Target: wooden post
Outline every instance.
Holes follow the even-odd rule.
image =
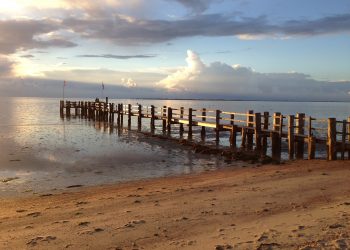
[[[180,122],[179,133],[181,138],[183,137],[184,127],[183,123],[181,121],[184,117],[184,107],[181,107],[180,110]]]
[[[120,120],[121,128],[123,128],[123,122],[124,118],[123,120],[124,116],[124,104],[121,103],[120,106]]]
[[[61,118],[64,114],[64,101],[62,100],[60,100],[60,112]]]
[[[273,118],[273,130],[271,134],[272,153],[272,158],[275,160],[279,161],[281,158],[281,125],[282,116],[280,112],[275,112]]]
[[[138,131],[141,131],[142,125],[142,105],[139,104],[138,107]]]
[[[221,120],[220,116],[221,112],[220,110],[216,110],[216,143],[218,144],[220,140],[220,118]]]
[[[113,102],[111,105],[110,115],[111,113],[111,119],[112,123],[114,123],[115,113],[115,107],[114,109],[115,104]]]
[[[251,129],[247,130],[247,148],[248,150],[252,150],[253,148],[253,130],[249,130]],[[254,112],[253,110],[249,110],[247,114],[247,127],[252,127],[254,126],[253,121],[254,123]]]
[[[310,115],[308,118],[308,159],[310,160],[315,158],[316,141],[314,135],[313,137],[312,126],[312,118]]]
[[[155,109],[154,105],[151,105],[151,121],[150,125],[151,129],[151,133],[153,134],[155,130]]]
[[[230,134],[230,146],[232,149],[236,148],[236,135],[237,131],[235,130],[237,130],[235,125],[234,124],[234,114],[231,114],[230,117],[231,121],[230,122],[231,127]]]
[[[119,129],[120,126],[120,103],[118,103],[117,106],[117,125]]]
[[[171,134],[171,130],[172,116],[172,108],[170,107],[168,107],[167,112],[167,131],[169,135]]]
[[[314,159],[315,159],[315,155],[316,143],[316,138],[313,136],[309,136],[308,141],[308,158],[309,160]]]
[[[350,146],[350,118],[349,116],[347,121],[348,123],[347,129],[348,137],[348,142]],[[349,147],[348,154],[348,158],[350,161],[350,149]]]
[[[290,160],[294,158],[294,146],[295,148],[294,142],[295,138],[294,137],[294,115],[289,115],[288,118],[288,144],[289,158]]]
[[[341,152],[341,160],[344,160],[345,158],[345,148],[346,138],[347,128],[346,130],[347,126],[347,121],[345,120],[343,120],[342,125],[342,137]]]
[[[78,114],[78,109],[77,102],[74,102],[75,114],[76,117]]]
[[[263,130],[262,147],[262,155],[266,155],[267,153],[267,145],[268,147],[267,138],[266,131],[268,130],[269,126],[269,112],[264,112],[263,117],[264,121],[263,122],[263,128],[264,132]]]
[[[70,117],[70,111],[71,105],[70,101],[66,101],[66,116],[69,117]]]
[[[99,111],[99,115],[98,120],[101,121],[102,115],[102,104],[100,101],[99,104],[98,111],[99,109],[98,113]]]
[[[166,132],[166,120],[167,122],[166,117],[166,111],[167,107],[165,106],[163,106],[162,111],[162,126],[163,134],[167,133]]]
[[[188,139],[192,139],[192,124],[193,126],[192,121],[193,116],[192,118],[193,109],[191,108],[189,108],[188,119]]]
[[[132,108],[131,104],[128,104],[128,127],[130,130],[131,126],[131,122]]]
[[[255,150],[258,152],[261,152],[262,147],[261,140],[261,113],[255,113],[254,117],[255,119],[255,128],[254,132],[255,136],[255,142],[256,146]]]
[[[205,140],[206,133],[206,129],[205,126],[202,126],[201,129],[201,139],[204,140]],[[202,122],[205,122],[206,120],[206,110],[204,107],[202,110]]]
[[[328,155],[328,160],[336,160],[337,156],[336,147],[336,119],[334,118],[329,118],[328,121]]]
[[[296,133],[298,136],[295,144],[296,146],[296,158],[299,159],[303,159],[304,155],[304,137],[301,135],[304,135],[305,119],[305,114],[303,113],[297,113],[296,120]]]

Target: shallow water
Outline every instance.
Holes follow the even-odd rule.
[[[188,173],[197,172],[225,167],[223,160],[216,157],[198,155],[187,149],[168,141],[147,137],[133,131],[122,130],[119,134],[114,130],[102,123],[96,123],[79,118],[61,119],[59,115],[59,99],[29,98],[2,98],[0,102],[0,181],[0,187],[1,195],[19,194],[48,191],[74,185],[92,185]],[[317,117],[335,117],[339,119],[346,119],[350,114],[350,103],[344,103],[250,102],[228,101],[139,100],[110,100],[110,102],[162,106],[219,109],[227,111],[243,112],[252,109],[258,112],[268,111],[272,113],[278,111],[284,114],[293,114],[301,112]],[[228,133],[220,143],[224,146],[228,144]],[[208,131],[208,142],[212,142],[214,137],[212,132]],[[148,121],[143,124],[145,130],[149,129]],[[199,140],[199,133],[194,131],[195,139]],[[173,136],[178,136],[176,127]]]

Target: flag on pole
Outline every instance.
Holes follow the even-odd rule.
[[[104,83],[102,81],[102,88],[104,91]]]
[[[64,88],[67,84],[66,80],[64,80],[64,86],[63,84]]]

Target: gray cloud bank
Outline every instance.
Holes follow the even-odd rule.
[[[79,55],[76,57],[94,58],[99,58],[114,59],[118,59],[123,60],[132,59],[139,58],[137,59],[153,58],[157,56],[158,55],[147,55],[149,54],[141,55],[117,55],[109,54],[95,55],[91,55],[87,54],[85,55]]]
[[[251,38],[258,37],[282,37],[305,36],[344,33],[350,33],[350,14],[342,14],[324,17],[312,20],[291,20],[278,24],[270,23],[266,16],[250,17],[231,16],[220,14],[200,14],[181,19],[173,20],[159,20],[139,19],[116,14],[117,15],[102,17],[75,18],[70,17],[59,20],[44,19],[38,20],[29,19],[21,20],[0,20],[0,54],[12,54],[19,50],[27,50],[37,48],[57,47],[68,48],[78,45],[62,35],[50,36],[49,33],[63,31],[71,31],[83,38],[88,39],[95,39],[106,40],[122,46],[134,46],[147,44],[167,42],[179,38],[183,38],[197,36],[218,37],[223,36],[238,36],[242,38],[247,37]],[[182,4],[191,6],[199,11],[204,10],[209,3],[204,1],[185,1],[177,0]]]
[[[46,34],[53,31],[61,29],[60,23],[48,19],[38,20],[31,20],[0,20],[0,32],[1,36],[0,41],[0,54],[10,54],[15,52],[20,49],[25,50],[36,48],[59,47],[73,47],[77,45],[70,41],[57,37],[45,40],[37,38],[38,35]]]
[[[219,14],[209,14],[207,15],[197,15],[186,19],[167,21],[169,20],[162,20],[129,19],[122,16],[117,16],[113,19],[82,19],[70,18],[63,20],[63,24],[68,28],[70,28],[83,37],[89,38],[109,40],[121,45],[136,45],[165,42],[178,38],[201,36],[215,37],[220,36],[271,36],[275,37],[306,36],[342,33],[340,32],[350,33],[350,14],[342,14],[320,18],[313,20],[290,20],[280,24],[272,24],[268,22],[267,18],[263,16],[251,18],[226,16]]]

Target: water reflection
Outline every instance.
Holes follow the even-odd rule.
[[[108,124],[101,122],[95,122],[75,117],[68,119],[59,116],[58,101],[54,99],[20,99],[15,98],[6,100],[6,106],[12,107],[7,109],[1,108],[0,133],[0,179],[11,177],[20,177],[7,183],[0,182],[1,195],[22,192],[28,190],[41,191],[56,188],[63,188],[70,185],[91,185],[162,176],[200,171],[207,169],[213,169],[212,165],[205,164],[212,158],[188,154],[188,150],[175,147],[171,143],[155,139],[150,140],[142,135],[125,129],[116,129]],[[0,107],[4,107],[5,100],[1,100]]]

